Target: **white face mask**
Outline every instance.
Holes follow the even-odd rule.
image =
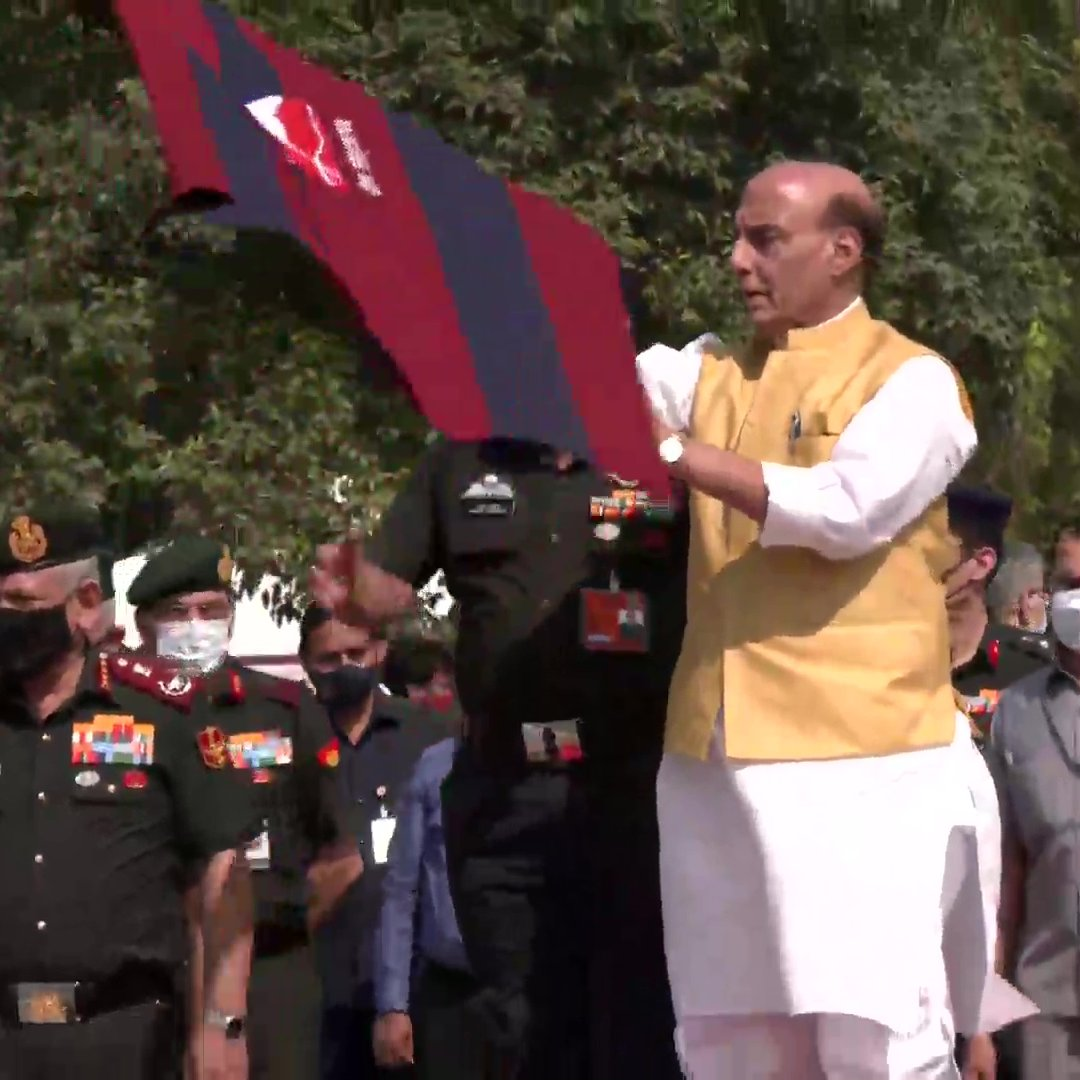
[[[1064,647],[1074,651],[1080,651],[1080,589],[1058,591],[1053,594],[1051,606],[1051,624],[1056,638]]]
[[[224,659],[228,649],[231,629],[231,619],[219,620],[194,620],[159,624],[157,631],[157,654],[177,661],[187,668],[205,674],[217,668]]]

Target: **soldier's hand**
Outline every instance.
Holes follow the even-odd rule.
[[[229,1039],[222,1029],[209,1025],[200,1025],[191,1033],[185,1075],[192,1080],[249,1080],[247,1045],[245,1037]]]
[[[374,1054],[377,1064],[384,1068],[397,1068],[414,1063],[413,1030],[410,1017],[406,1013],[394,1012],[381,1015],[376,1019],[373,1029],[373,1042]]]
[[[383,622],[400,614],[415,603],[415,592],[409,584],[383,570],[364,558],[361,541],[350,537],[343,543],[319,546],[309,585],[310,592],[315,603],[331,611],[338,620],[368,625]]]
[[[962,1080],[995,1080],[997,1073],[997,1060],[996,1051],[991,1036],[987,1034],[974,1035],[966,1044],[962,1072]]]

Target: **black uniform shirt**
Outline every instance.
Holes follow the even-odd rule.
[[[987,629],[975,655],[969,662],[953,672],[953,686],[970,701],[975,712],[992,710],[998,694],[1016,681],[1054,661],[1052,642],[1046,636],[1003,625],[990,625]],[[983,703],[990,707],[984,710]]]
[[[255,820],[248,788],[238,783],[221,754],[214,713],[205,699],[194,695],[190,682],[144,660],[90,656],[76,695],[42,724],[17,699],[0,699],[0,984],[22,981],[98,981],[115,975],[126,962],[147,962],[175,969],[187,956],[181,891],[189,863],[240,845],[253,837]]]
[[[385,515],[367,555],[386,570],[417,585],[441,567],[449,590],[459,605],[456,668],[459,697],[471,725],[533,722],[544,724],[653,704],[659,724],[685,621],[686,516],[662,530],[665,549],[647,556],[601,555],[590,516],[590,498],[611,495],[613,483],[585,465],[558,471],[552,451],[526,442],[492,440],[481,442],[434,444]],[[580,644],[581,588],[608,588],[614,568],[621,588],[645,591],[652,607],[651,647],[645,655],[586,652]]]
[[[320,849],[347,833],[343,805],[339,799],[333,770],[320,763],[319,753],[334,736],[327,717],[311,691],[299,682],[276,678],[230,661],[204,680],[204,687],[219,710],[219,722],[228,737],[232,763],[251,787],[266,830],[266,843],[258,842],[248,849],[254,877],[258,924],[305,932],[306,870]],[[268,847],[269,864],[262,856]]]
[[[340,731],[321,755],[332,766],[342,799],[347,805],[349,827],[364,860],[364,871],[323,926],[316,933],[325,1004],[371,1007],[374,937],[381,905],[385,862],[376,861],[371,824],[385,814],[390,817],[424,749],[447,736],[446,718],[411,705],[408,701],[378,692],[372,718],[360,740],[354,745]]]

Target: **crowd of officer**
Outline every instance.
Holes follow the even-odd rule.
[[[540,446],[498,441],[433,445],[365,548],[337,547],[324,556],[301,627],[300,656],[311,688],[243,668],[227,655],[236,609],[230,552],[207,537],[178,538],[150,557],[128,591],[142,646],[117,649],[107,613],[110,560],[95,512],[78,507],[30,507],[13,514],[0,572],[0,1079],[63,1077],[77,1058],[80,1077],[303,1078],[418,1077],[422,1080],[679,1077],[661,931],[654,790],[666,696],[685,617],[686,513],[680,502],[658,503],[632,484]],[[988,618],[985,587],[1000,571],[1009,502],[988,492],[954,489],[949,510],[966,559],[949,596],[956,652],[956,684],[984,737],[1004,689],[1018,678],[1030,689],[1074,643],[1056,642],[1037,616],[1043,585],[1001,600],[1012,626]],[[441,567],[458,606],[456,652],[431,642],[391,656],[386,627],[412,606],[414,589]],[[1028,846],[1028,873],[1039,872],[1042,831],[1010,810],[1012,844]],[[1053,579],[1063,595],[1080,581],[1074,533],[1064,536]],[[1075,740],[1038,745],[1047,783],[1074,764]],[[1031,781],[1001,749],[998,774],[1028,796],[1002,804],[1032,813]],[[1055,1028],[1025,1055],[1032,1062],[1063,1051],[1070,1029]],[[1040,928],[1018,923],[1016,941],[1040,940]],[[1037,685],[1028,711],[1061,687]],[[445,711],[452,672],[461,708]]]

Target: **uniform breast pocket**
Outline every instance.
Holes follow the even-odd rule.
[[[151,781],[147,770],[134,766],[108,765],[83,765],[72,768],[70,798],[75,807],[84,812],[88,818],[106,823],[111,822],[119,823],[129,821],[145,812]]]
[[[526,525],[520,506],[504,516],[474,515],[460,507],[454,510],[446,528],[446,544],[449,555],[454,558],[465,559],[504,556],[521,548],[526,535]]]

